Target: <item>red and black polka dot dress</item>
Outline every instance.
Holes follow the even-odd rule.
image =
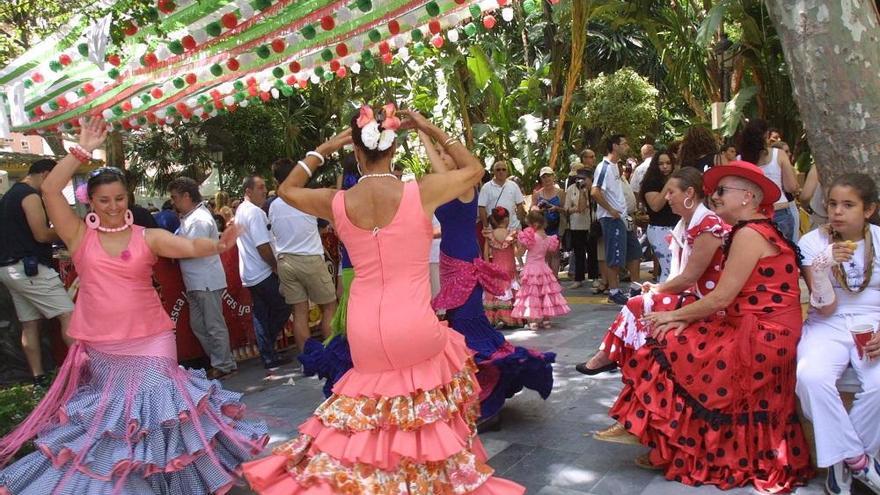
[[[796,348],[802,325],[796,254],[771,223],[756,220],[741,227],[754,229],[780,250],[778,255],[761,259],[737,298],[723,313],[692,324],[678,337],[670,333],[664,342],[651,341],[633,354],[621,368],[625,386],[610,414],[651,449],[651,462],[664,466],[666,478],[690,485],[712,484],[725,489],[751,484],[762,491],[783,492],[805,482],[812,474],[809,452],[797,415],[795,390]]]

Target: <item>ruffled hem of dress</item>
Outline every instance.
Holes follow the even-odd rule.
[[[624,388],[609,414],[650,449],[653,464],[663,465],[667,479],[694,486],[709,484],[726,489],[752,484],[760,490],[773,493],[785,493],[805,484],[815,475],[809,457],[809,449],[800,426],[799,420],[793,406],[790,417],[769,418],[769,412],[760,411],[730,419],[719,411],[707,409],[671,378],[663,363],[662,350],[653,347],[651,365],[641,376],[654,376],[652,380],[630,376],[626,367],[638,371],[639,361],[635,356],[624,365]]]
[[[543,399],[547,399],[552,391],[554,381],[553,376],[553,364],[556,358],[556,354],[552,352],[544,353],[518,346],[515,347],[505,341],[505,345],[498,349],[491,359],[477,364],[480,370],[477,376],[480,380],[480,374],[493,369],[494,382],[490,389],[481,380],[480,385],[484,388],[480,398],[481,418],[487,418],[493,416],[500,411],[505,401],[525,388],[533,390]]]
[[[353,365],[349,346],[346,338],[343,334],[333,336],[324,344],[311,338],[306,341],[303,352],[297,357],[303,366],[303,372],[305,376],[315,376],[325,381],[323,388],[325,397],[331,397],[333,387],[336,383]]]

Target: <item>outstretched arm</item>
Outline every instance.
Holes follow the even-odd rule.
[[[49,219],[54,226],[56,235],[64,242],[71,253],[75,251],[83,236],[85,227],[83,222],[72,210],[62,192],[73,176],[76,170],[82,162],[72,154],[68,154],[55,166],[43,182],[41,188],[44,202]],[[82,127],[79,140],[79,145],[86,153],[90,153],[99,147],[106,139],[107,127],[102,118],[92,118],[85,122]]]
[[[222,253],[233,246],[239,234],[239,229],[232,221],[221,235],[219,240],[204,238],[198,238],[190,239],[172,234],[164,229],[153,228],[145,230],[145,239],[151,251],[158,256],[169,258],[199,258]]]
[[[332,205],[332,199],[338,190],[325,188],[321,189],[309,189],[304,187],[312,176],[298,163],[285,180],[278,188],[277,193],[279,197],[289,204],[304,212],[333,222]],[[314,152],[325,158],[351,142],[351,129],[346,129],[316,148]],[[313,174],[323,165],[323,160],[309,153],[302,161]]]

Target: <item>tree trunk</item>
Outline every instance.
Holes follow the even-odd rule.
[[[582,0],[572,3],[572,28],[571,63],[568,70],[563,98],[556,125],[556,130],[552,144],[550,157],[548,166],[557,170],[556,164],[564,134],[567,114],[571,104],[573,93],[580,80],[580,76],[584,58],[587,34],[587,24],[590,8],[586,0]]]
[[[880,181],[880,170],[875,165],[880,159],[880,85],[876,84],[880,69],[880,30],[876,6],[873,0],[845,0],[838,2],[827,0],[767,0],[767,8],[779,34],[787,63],[791,70],[791,80],[795,96],[822,182],[827,185],[834,177],[847,172],[863,172]]]
[[[62,139],[60,135],[52,134],[48,134],[43,136],[44,139],[54,155],[61,157],[65,156],[67,152],[64,147]]]
[[[118,131],[111,131],[108,136],[105,142],[106,158],[106,164],[109,166],[125,169],[125,159],[123,142],[121,133]]]

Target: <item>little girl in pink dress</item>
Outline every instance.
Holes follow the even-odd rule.
[[[536,329],[540,320],[545,328],[550,328],[550,318],[568,313],[570,309],[561,293],[562,290],[556,276],[552,271],[546,261],[546,253],[551,250],[558,249],[559,241],[556,236],[547,236],[544,229],[546,222],[542,213],[534,210],[527,215],[528,227],[518,235],[519,244],[528,250],[527,258],[521,273],[521,287],[516,296],[513,310],[510,316],[529,320],[529,328]]]
[[[485,259],[503,270],[507,275],[507,285],[504,295],[496,296],[487,291],[484,294],[484,307],[487,317],[492,325],[496,327],[513,326],[522,326],[521,320],[511,316],[511,311],[516,293],[519,289],[516,270],[515,253],[517,230],[509,228],[509,211],[503,207],[495,207],[488,219],[493,230],[486,232]]]

